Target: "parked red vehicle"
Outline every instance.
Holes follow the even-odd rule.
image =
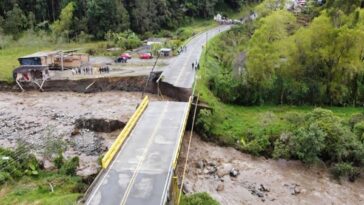
[[[130,59],[133,57],[128,53],[124,53],[119,56],[122,58]]]
[[[152,59],[153,57],[151,53],[143,53],[139,54],[140,59]]]

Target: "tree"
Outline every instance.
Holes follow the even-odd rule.
[[[296,19],[291,13],[281,10],[282,11],[277,11],[259,21],[259,28],[255,32],[251,39],[249,46],[246,74],[248,84],[252,85],[256,88],[258,95],[256,102],[261,103],[263,100],[263,92],[268,89],[272,89],[275,81],[277,78],[277,72],[285,61],[283,60],[282,51],[280,40],[287,38],[289,34],[294,28]]]
[[[349,14],[351,13],[357,8],[361,6],[362,0],[327,0],[325,5],[330,11],[335,12],[339,10],[343,11],[345,14]]]
[[[303,77],[310,89],[309,98],[318,100],[317,103],[336,104],[345,104],[351,101],[355,103],[357,88],[354,83],[357,79],[364,71],[363,64],[361,57],[363,50],[363,45],[358,43],[364,38],[363,32],[358,29],[350,28],[347,24],[339,28],[335,27],[327,14],[324,14],[314,20],[308,28],[299,30],[294,36],[294,41],[295,47],[292,51],[291,56],[291,66],[298,66],[301,70],[305,72]]]
[[[260,17],[261,15],[262,17],[267,16],[273,12],[276,11],[283,9],[286,4],[286,0],[266,0],[264,1],[256,7],[256,11]]]
[[[51,26],[52,31],[55,36],[62,36],[67,38],[68,39],[69,39],[69,35],[71,31],[70,31],[73,19],[73,14],[75,7],[74,1],[67,4],[67,5],[62,11],[60,17],[60,19],[54,22]]]
[[[3,28],[2,28],[4,24],[4,19],[0,14],[0,35],[3,31]]]
[[[13,36],[15,39],[19,37],[20,36],[22,31],[26,29],[28,27],[27,20],[26,16],[24,15],[22,10],[19,8],[18,4],[15,4],[12,10],[6,12],[6,19],[4,24],[3,27],[5,34],[8,34],[13,35]]]
[[[187,14],[191,16],[203,17],[205,18],[214,15],[215,11],[215,7],[218,2],[218,0],[197,0],[199,1],[193,0],[185,0],[183,5],[184,5]]]
[[[129,20],[129,15],[121,2],[117,0],[90,0],[87,4],[88,10],[87,8],[88,24],[89,32],[97,39],[101,39],[105,37],[105,34],[109,31],[117,32],[121,32],[128,29],[130,25]]]

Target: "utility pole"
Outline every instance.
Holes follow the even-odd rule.
[[[143,99],[146,88],[148,85],[152,75],[154,72],[154,70],[157,65],[158,60],[160,56],[160,52],[158,52],[158,55],[156,60],[148,77],[145,85],[143,89],[141,98]]]
[[[206,36],[205,51],[205,58],[204,65],[205,67],[204,72],[204,76],[206,76],[207,72],[207,61],[208,63],[207,57],[208,43],[208,32],[206,32]]]
[[[206,32],[206,39],[205,48],[206,46],[205,51],[205,59],[208,60],[206,59],[207,55],[208,41],[208,32]]]

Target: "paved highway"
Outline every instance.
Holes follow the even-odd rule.
[[[187,51],[183,52],[172,61],[170,65],[166,68],[162,74],[162,81],[172,85],[175,87],[184,88],[192,88],[194,81],[195,71],[192,67],[192,63],[198,61],[202,53],[203,47],[206,43],[206,41],[210,39],[218,34],[223,31],[230,29],[231,25],[223,25],[210,30],[206,32],[200,34],[191,39],[191,40],[187,45]]]
[[[95,186],[86,202],[89,205],[121,205],[125,204],[136,205],[143,205],[147,204],[160,205],[165,204],[168,193],[170,180],[173,173],[173,161],[176,157],[182,132],[184,128],[184,122],[188,115],[190,105],[186,102],[167,102],[151,102],[122,148],[116,156],[114,160]]]

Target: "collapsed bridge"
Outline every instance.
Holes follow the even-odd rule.
[[[146,96],[138,108],[101,162],[104,169],[95,181],[91,188],[90,192],[86,194],[85,203],[89,205],[97,205],[101,204],[114,205],[126,204],[141,205],[155,205],[165,204],[171,200],[177,203],[179,197],[175,189],[177,186],[177,179],[174,175],[178,156],[192,101],[192,97],[186,102],[165,101],[161,102],[150,102]],[[187,46],[187,50],[179,55],[162,74],[160,80],[165,83],[176,88],[181,88],[189,90],[191,94],[196,72],[195,66],[203,50],[203,46],[208,39],[230,28],[229,26],[220,26],[198,35],[191,39]]]

